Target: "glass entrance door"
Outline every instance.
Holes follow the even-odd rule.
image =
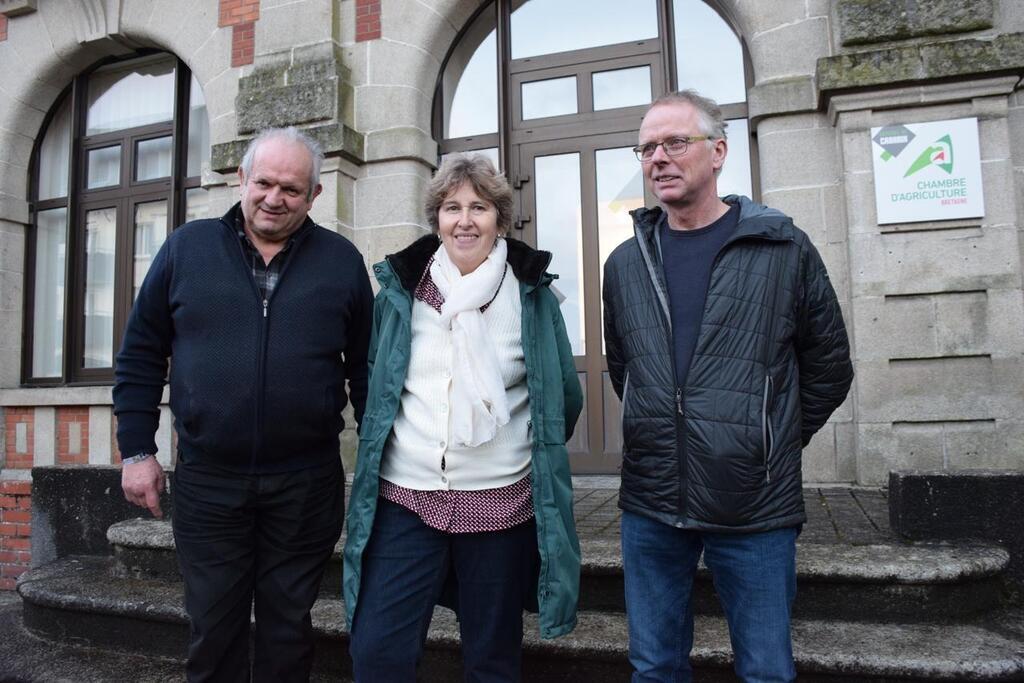
[[[632,151],[636,138],[635,131],[519,145],[522,233],[517,235],[536,247],[554,254],[549,270],[560,277],[553,283],[559,298],[586,403],[572,441],[568,444],[573,473],[610,473],[618,470],[621,458],[621,428],[620,405],[609,381],[604,353],[601,293],[604,262],[616,246],[633,235],[630,210],[645,205],[641,170]]]

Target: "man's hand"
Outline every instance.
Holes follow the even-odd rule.
[[[162,511],[160,505],[160,495],[165,489],[165,475],[162,467],[155,457],[150,457],[136,463],[124,465],[122,469],[122,487],[127,501],[138,506],[148,508],[155,517],[162,518]]]

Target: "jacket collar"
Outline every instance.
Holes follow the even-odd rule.
[[[386,287],[391,278],[385,272],[385,266],[390,266],[390,270],[407,292],[413,292],[420,280],[439,244],[439,239],[437,235],[432,234],[423,236],[401,251],[388,255],[384,261],[375,265],[374,271],[381,285]],[[533,287],[549,284],[553,277],[545,272],[552,258],[550,252],[537,250],[514,238],[505,238],[508,249],[507,261],[516,277],[521,283]]]
[[[795,238],[793,222],[789,217],[779,211],[757,203],[744,196],[729,195],[721,199],[727,204],[731,205],[739,203],[740,213],[736,230],[728,242],[746,238],[759,238],[777,241],[789,241]],[[640,208],[630,212],[634,219],[636,238],[651,246],[656,242],[657,228],[664,211],[660,206],[652,208]]]

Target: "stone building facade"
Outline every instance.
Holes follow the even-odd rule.
[[[876,0],[648,0],[654,35],[609,32],[594,43],[529,51],[516,37],[553,26],[555,37],[576,32],[559,13],[575,1],[514,0],[0,0],[0,451],[0,587],[9,587],[28,561],[26,498],[33,465],[102,466],[117,462],[110,394],[110,357],[146,251],[139,246],[143,215],[157,216],[157,244],[179,218],[221,214],[237,200],[236,168],[248,137],[267,125],[298,125],[322,141],[328,154],[313,218],[353,240],[369,266],[424,233],[421,194],[442,153],[478,148],[498,158],[516,187],[520,236],[555,252],[555,263],[577,268],[575,288],[580,374],[589,402],[573,451],[576,472],[614,472],[618,446],[616,405],[604,377],[599,343],[583,348],[587,330],[599,330],[599,263],[622,230],[589,225],[644,198],[631,177],[634,196],[602,197],[602,153],[632,147],[644,101],[672,87],[714,87],[699,76],[732,59],[740,94],[727,96],[732,165],[742,171],[736,186],[788,213],[811,235],[829,267],[852,337],[857,376],[851,396],[804,453],[807,481],[880,485],[892,469],[1024,469],[1024,88],[1024,0]],[[880,225],[874,203],[872,127],[965,118],[977,118],[986,215],[978,218]],[[132,111],[151,118],[92,130],[93,88],[102,81],[114,93],[124,63],[130,73],[174,84],[167,116],[152,118],[147,95],[135,96]],[[576,192],[563,194],[560,210],[578,223],[568,240],[544,232],[547,160],[578,162]],[[604,75],[639,69],[650,81],[620,106],[598,104]],[[680,56],[697,37],[685,30],[688,16],[730,33],[729,42],[700,44],[691,69]],[[529,85],[561,86],[572,80],[571,111],[551,110],[555,91],[540,91],[540,114],[527,116]],[[482,93],[459,91],[481,50],[493,50]],[[492,107],[493,128],[458,128],[457,108]],[[173,464],[173,431],[166,407],[158,440],[164,465]],[[632,2],[594,2],[588,15],[629,9],[630,21],[643,12]],[[89,185],[111,162],[124,191]],[[144,176],[146,142],[158,146],[155,176]],[[108,281],[97,283],[102,262],[110,268]],[[122,165],[101,156],[116,148]]]

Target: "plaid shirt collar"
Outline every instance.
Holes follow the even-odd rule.
[[[284,247],[271,259],[270,263],[266,263],[244,229],[244,217],[241,210],[237,210],[235,218],[235,227],[243,248],[248,265],[264,300],[269,300],[279,280],[283,265],[298,235],[304,230],[305,226],[300,227],[287,241]]]

